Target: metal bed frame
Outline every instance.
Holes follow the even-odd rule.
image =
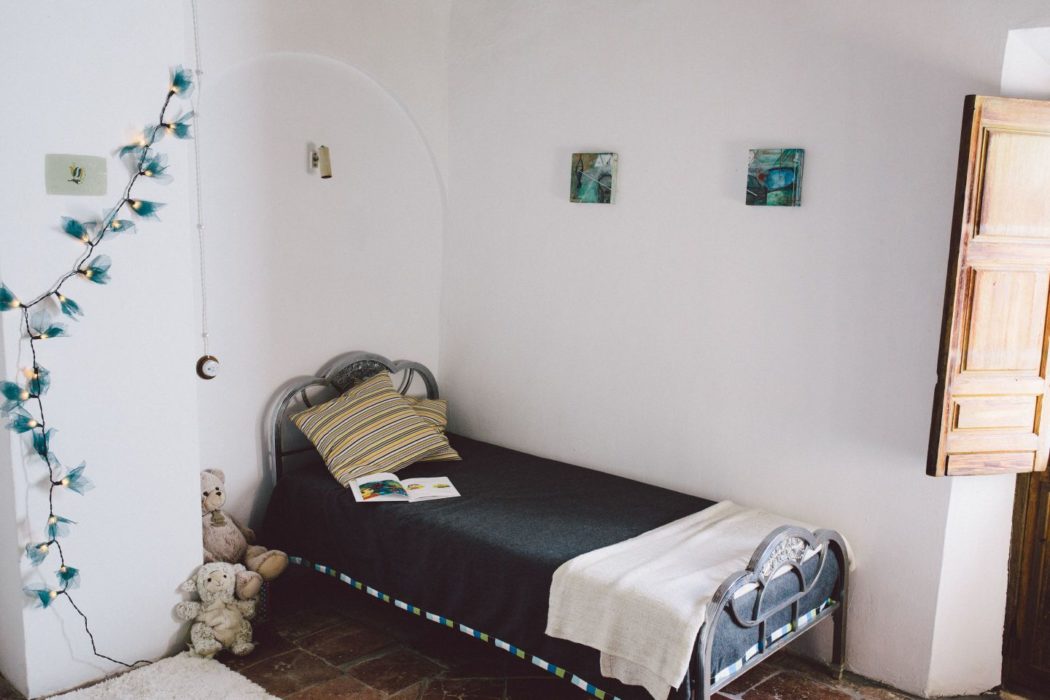
[[[838,679],[845,668],[848,585],[850,560],[843,538],[834,530],[820,529],[813,532],[798,527],[783,526],[770,533],[756,549],[746,568],[728,577],[717,590],[706,610],[706,617],[694,647],[693,661],[684,681],[689,700],[708,700],[720,689],[829,617],[833,620],[832,660],[828,671]],[[296,411],[327,401],[381,371],[402,375],[398,390],[403,394],[414,389],[418,378],[428,398],[439,398],[438,385],[432,373],[419,362],[389,359],[374,353],[353,350],[337,356],[323,365],[316,374],[296,377],[284,383],[275,393],[265,414],[264,436],[271,478],[275,485],[285,469],[285,461],[313,451],[313,446],[291,422],[289,416]],[[738,628],[757,629],[759,642],[730,674],[715,681],[717,669],[712,669],[712,654],[719,631],[727,619]],[[800,603],[819,581],[830,556],[837,558],[839,573],[831,598],[811,619],[802,621]],[[789,598],[770,606],[763,605],[768,584],[780,576],[795,576],[799,590]],[[790,623],[778,627],[779,636],[772,638],[771,619],[781,619],[786,611],[790,611]],[[753,601],[744,609],[737,603],[744,588],[757,592]],[[807,578],[802,565],[810,557],[818,557],[815,573]]]

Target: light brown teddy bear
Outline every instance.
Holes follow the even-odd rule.
[[[258,593],[263,581],[273,580],[283,572],[288,563],[288,556],[283,552],[253,545],[256,536],[251,529],[241,525],[231,516],[223,512],[222,508],[226,501],[225,476],[221,469],[208,469],[201,472],[203,544],[205,563],[224,562],[235,564],[244,564],[248,571],[238,577],[237,594],[242,599],[254,598]]]

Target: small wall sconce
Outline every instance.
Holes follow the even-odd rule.
[[[311,163],[312,167],[319,170],[322,179],[330,179],[332,176],[330,153],[328,146],[321,145],[311,152]]]

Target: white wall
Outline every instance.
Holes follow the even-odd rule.
[[[441,174],[446,158],[447,118],[446,59],[448,3],[310,2],[308,12],[301,3],[228,1],[200,3],[202,62],[206,73],[200,108],[211,350],[223,363],[218,379],[198,385],[202,465],[226,470],[232,512],[258,522],[270,493],[261,450],[261,415],[275,388],[293,375],[313,373],[326,359],[346,350],[361,349],[418,359],[437,368],[444,192]],[[307,142],[329,145],[335,176],[325,181],[307,168]]]
[[[84,459],[96,488],[84,496],[56,493],[56,512],[78,522],[64,544],[68,563],[81,569],[83,581],[74,598],[89,617],[100,652],[122,659],[154,658],[177,648],[182,627],[170,614],[180,597],[176,589],[200,558],[197,492],[198,443],[195,386],[193,377],[192,234],[187,214],[187,145],[166,140],[160,149],[169,154],[176,181],[165,189],[145,184],[135,193],[170,203],[158,222],[144,222],[137,234],[114,240],[100,250],[113,258],[112,282],[104,287],[73,281],[65,289],[87,312],[82,322],[70,324],[71,338],[42,341],[39,345],[40,363],[52,371],[53,388],[46,398],[47,422],[57,429],[52,447],[69,467]],[[168,67],[186,60],[183,5],[129,0],[105,5],[65,2],[7,6],[0,27],[0,49],[6,69],[0,75],[0,161],[4,162],[4,226],[0,228],[0,278],[26,298],[44,290],[73,263],[82,248],[58,230],[61,215],[98,216],[118,199],[128,176],[117,161],[109,160],[109,194],[103,197],[52,197],[44,194],[44,154],[50,152],[108,156],[138,128],[156,119],[168,85]],[[93,656],[81,620],[63,599],[45,611],[33,607],[21,590],[44,580],[19,552],[26,542],[43,540],[48,501],[41,462],[23,456],[23,442],[4,438],[0,444],[0,619],[0,671],[21,690],[33,696],[56,692],[118,668]],[[6,380],[29,362],[27,344],[19,343],[18,314],[3,314],[0,373]],[[52,581],[58,558],[53,554],[40,569]]]
[[[716,498],[729,498],[838,528],[852,540],[859,561],[851,601],[849,651],[852,670],[916,693],[976,691],[998,684],[1010,503],[1008,490],[980,480],[964,487],[924,476],[963,95],[996,93],[1007,29],[1048,15],[1045,3],[795,3],[701,3],[682,1],[490,2],[461,0],[454,4],[450,40],[449,216],[443,284],[441,366],[455,429],[472,436]],[[748,147],[790,146],[807,148],[802,207],[793,210],[743,205]],[[601,148],[620,153],[619,202],[611,207],[568,203],[570,153]],[[979,518],[987,530],[978,547],[965,550],[957,522]],[[993,611],[971,618],[963,648],[950,638],[969,602]]]
[[[206,384],[194,378],[193,363],[201,351],[191,162],[185,144],[176,145],[164,219],[113,250],[115,282],[77,294],[89,314],[72,339],[45,349],[57,383],[47,409],[62,430],[55,445],[61,455],[87,457],[99,489],[61,511],[82,522],[71,539],[71,563],[84,566],[85,584],[77,599],[91,616],[102,651],[122,658],[157,657],[181,641],[186,628],[170,618],[177,587],[200,560],[197,472],[204,466],[222,466],[230,480],[230,510],[243,518],[260,514],[268,495],[261,459],[259,417],[277,384],[295,374],[312,371],[337,352],[359,348],[412,357],[437,367],[439,294],[444,206],[442,174],[447,158],[446,51],[448,2],[312,2],[307,13],[299,3],[226,1],[200,3],[200,26],[205,78],[200,104],[212,350],[224,363],[219,379]],[[49,230],[62,215],[91,202],[43,196],[43,152],[107,153],[153,112],[170,64],[193,65],[189,3],[127,2],[88,9],[67,2],[6,13],[2,29],[7,70],[3,118],[5,164],[18,178],[5,178],[13,218],[1,233],[0,276],[16,290],[44,288],[58,272],[39,260],[65,260],[77,250],[63,235]],[[101,676],[113,667],[90,659],[82,629],[63,611],[27,611],[14,555],[0,565],[1,672],[34,696]],[[0,469],[0,477],[14,485],[0,497],[0,544],[14,552],[28,539],[24,514],[47,512],[25,483],[35,477],[15,445]],[[324,182],[306,168],[308,141],[330,145],[335,177]],[[16,318],[4,318],[4,376],[18,367]],[[139,584],[119,612],[112,607],[122,565]]]

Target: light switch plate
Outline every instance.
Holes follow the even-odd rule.
[[[46,190],[47,194],[98,196],[106,194],[107,186],[107,163],[105,158],[96,156],[65,154],[45,154],[45,172]]]

